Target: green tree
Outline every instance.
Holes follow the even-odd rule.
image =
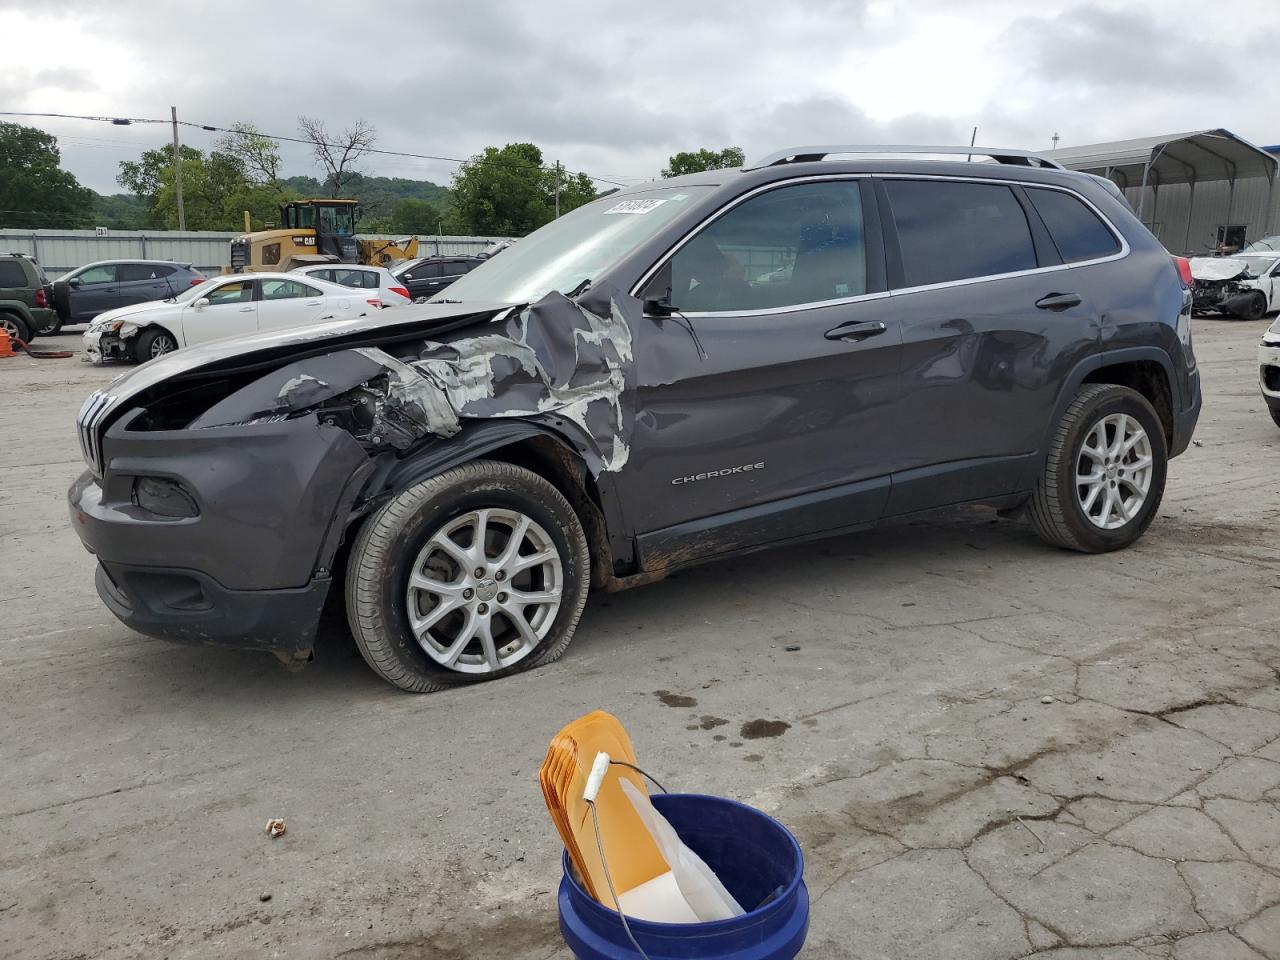
[[[540,149],[529,142],[489,147],[462,165],[454,176],[445,228],[449,232],[486,235],[523,236],[555,218],[557,171],[545,167]],[[560,169],[558,178],[561,214],[596,198],[596,192],[590,179],[584,175],[570,176]]]
[[[436,234],[443,218],[441,208],[428,200],[409,198],[399,201],[394,207],[389,224],[390,231],[395,233],[414,234]]]
[[[96,196],[93,191],[83,187],[71,173],[61,168],[56,138],[33,127],[0,122],[0,223],[7,227],[34,228],[50,227],[73,228],[91,226],[91,215]]]
[[[281,160],[277,142],[263,134],[251,123],[237,123],[232,126],[231,131],[217,141],[217,151],[238,158],[249,181],[261,185],[279,185]]]
[[[172,179],[173,153],[171,145],[143,152],[138,161],[121,161],[116,181],[145,203],[147,208],[146,227],[150,229],[163,229],[166,223],[166,211],[159,206],[159,195],[165,179]],[[203,153],[198,149],[183,145],[179,153],[184,165],[184,173],[188,162],[203,161]],[[176,205],[173,212],[173,218],[176,223]]]
[[[666,178],[709,170],[744,166],[746,156],[740,147],[727,147],[718,152],[702,148],[696,151],[682,151],[670,157],[668,167],[662,171],[662,176]]]
[[[216,150],[208,154],[185,145],[180,151],[186,224],[189,230],[243,230],[243,211],[249,210],[254,230],[272,226],[278,221],[278,207],[289,195],[280,184],[258,182],[246,169],[244,161],[237,155]],[[174,229],[178,224],[176,189],[171,147],[143,153],[139,160],[122,162],[118,181],[146,203],[148,208],[147,227]]]

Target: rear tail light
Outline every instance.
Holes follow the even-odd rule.
[[[368,304],[376,308],[381,308],[383,304],[380,298],[368,298],[366,301]]]
[[[37,308],[47,308],[48,304],[48,299],[45,290],[42,288],[37,288],[34,295],[34,303]]]
[[[1185,287],[1190,288],[1193,284],[1193,279],[1189,259],[1184,257],[1174,256],[1173,260],[1182,283]]]
[[[200,284],[204,282],[206,278],[202,276],[198,276],[191,279],[190,284],[193,287]]]
[[[387,288],[392,292],[404,297],[406,299],[411,299],[409,292],[406,287],[395,286]]]

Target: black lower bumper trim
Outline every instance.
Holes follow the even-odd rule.
[[[94,578],[100,597],[115,616],[128,626],[140,633],[182,643],[223,646],[227,648],[279,652],[295,658],[312,648],[320,614],[330,586],[329,578],[316,578],[302,588],[255,591],[228,590],[207,575],[193,570],[130,566],[101,562]]]
[[[1202,394],[1200,384],[1199,372],[1195,370],[1190,377],[1191,403],[1186,409],[1177,414],[1174,418],[1172,444],[1168,454],[1170,458],[1178,456],[1185,451],[1190,444],[1202,407]]]

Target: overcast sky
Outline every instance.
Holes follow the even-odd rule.
[[[1274,0],[1237,0],[1217,6],[1204,0],[908,0],[737,0],[545,0],[541,2],[354,2],[194,4],[0,0],[4,61],[0,74],[0,110],[166,118],[175,103],[181,118],[221,126],[245,120],[272,134],[296,135],[298,113],[319,116],[335,129],[362,117],[375,124],[382,148],[464,158],[489,145],[530,140],[569,168],[628,183],[656,175],[671,152],[739,144],[750,156],[801,143],[863,142],[965,143],[976,124],[979,144],[1046,149],[1055,130],[1065,145],[1223,126],[1261,145],[1280,141],[1275,94],[1280,70],[1280,5]],[[32,120],[60,138],[65,163],[88,187],[114,193],[118,161],[168,141],[168,127],[124,127],[70,120]],[[449,182],[453,163],[373,156],[364,172]],[[284,145],[285,173],[318,173],[304,146]],[[215,135],[184,129],[184,142],[208,149]]]

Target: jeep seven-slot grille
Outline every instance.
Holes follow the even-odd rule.
[[[94,474],[100,478],[103,474],[104,465],[102,458],[100,424],[107,411],[115,400],[115,396],[109,396],[100,391],[95,391],[84,403],[77,417],[78,435],[83,458]]]

